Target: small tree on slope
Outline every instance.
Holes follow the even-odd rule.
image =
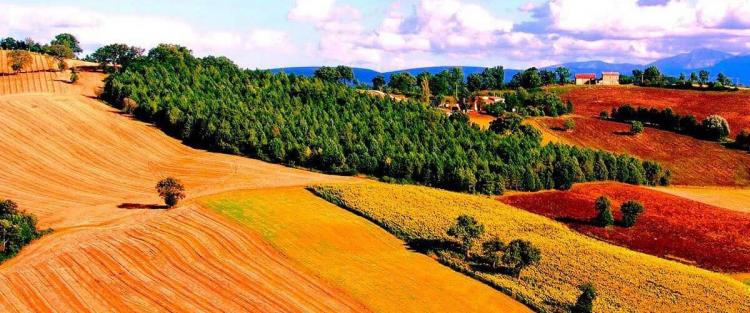
[[[609,199],[605,196],[600,196],[595,203],[595,209],[597,213],[595,220],[596,224],[605,227],[610,226],[614,224],[614,219],[613,215],[611,211],[611,203]]]
[[[181,182],[172,177],[168,177],[163,179],[156,184],[156,189],[160,196],[164,199],[165,203],[168,207],[172,207],[176,205],[180,200],[185,198],[185,189]]]
[[[571,309],[571,313],[591,313],[593,310],[593,302],[597,295],[595,288],[589,283],[579,286],[579,289],[582,293],[577,300],[575,304]]]
[[[447,232],[448,235],[457,239],[460,241],[466,257],[468,257],[474,241],[484,233],[484,226],[476,221],[473,217],[466,215],[462,215],[457,218],[456,224],[449,228]]]

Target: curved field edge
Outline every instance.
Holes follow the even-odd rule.
[[[259,234],[277,249],[309,271],[332,283],[376,312],[487,312],[500,310],[504,312],[531,312],[529,309],[506,295],[437,263],[422,254],[407,250],[402,241],[368,221],[321,199],[302,187],[236,191],[208,196],[196,199],[200,205],[227,217]]]
[[[600,295],[595,302],[595,311],[606,312],[655,311],[662,312],[741,312],[750,310],[750,288],[727,276],[636,252],[598,241],[577,233],[561,224],[531,213],[502,204],[490,198],[455,193],[417,186],[400,186],[377,183],[343,185],[338,183],[311,187],[323,198],[368,218],[405,240],[423,239],[447,240],[446,231],[459,214],[469,214],[485,225],[487,231],[480,242],[496,234],[505,242],[515,239],[529,240],[542,251],[541,263],[525,270],[521,279],[472,271],[471,275],[500,289],[542,311],[560,312],[575,301],[579,293],[577,286],[591,281]],[[460,271],[470,270],[457,264],[450,264]]]

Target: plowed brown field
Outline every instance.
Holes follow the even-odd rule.
[[[533,123],[543,131],[546,140],[600,149],[617,153],[627,153],[643,159],[655,160],[671,170],[673,174],[672,183],[676,185],[690,185],[747,186],[750,182],[750,154],[738,150],[728,149],[719,144],[652,128],[646,128],[644,132],[636,136],[628,135],[630,125],[587,117],[575,116],[576,128],[572,131],[562,131],[562,126],[564,119],[560,118],[534,118]]]
[[[612,108],[626,103],[635,106],[662,108],[672,108],[677,114],[691,114],[700,119],[712,114],[718,114],[727,119],[734,134],[741,129],[750,127],[750,91],[726,92],[697,91],[656,88],[648,88],[621,86],[593,86],[585,87],[568,88],[561,96],[565,99],[573,100],[576,114],[587,116],[597,116],[603,110],[609,112]]]
[[[189,148],[150,125],[136,121],[91,98],[102,78],[101,74],[83,73],[80,84],[67,86],[62,94],[36,93],[0,96],[0,198],[15,199],[22,208],[36,214],[42,227],[53,227],[55,231],[23,249],[18,256],[0,265],[0,312],[97,312],[118,311],[141,312],[214,312],[324,311],[333,312],[386,310],[371,303],[388,303],[398,311],[401,301],[443,299],[432,306],[438,311],[448,311],[448,307],[474,300],[476,293],[459,293],[449,288],[433,288],[429,297],[379,292],[373,288],[368,303],[363,303],[355,290],[322,274],[334,261],[345,268],[358,259],[317,259],[316,264],[304,257],[291,258],[254,230],[194,204],[194,198],[227,191],[304,185],[327,182],[348,182],[356,179],[318,174],[240,157],[214,153]],[[156,180],[169,175],[182,179],[189,195],[182,207],[166,211],[151,209],[161,202],[152,189]],[[407,285],[431,288],[434,277],[405,275],[391,277],[392,289]],[[486,298],[508,299],[502,307],[524,308],[498,292],[480,284],[475,290],[484,290]],[[453,273],[444,283],[448,286],[464,286],[478,284],[469,277]],[[386,261],[398,264],[411,262],[403,245],[404,254],[396,254]],[[361,249],[379,249],[378,242],[355,242]],[[280,202],[295,202],[281,193],[276,195]],[[297,256],[304,255],[307,245],[301,244]],[[348,252],[344,250],[330,250],[335,256]]]

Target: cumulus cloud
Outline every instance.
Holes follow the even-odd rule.
[[[163,16],[132,15],[122,14],[108,14],[74,6],[43,6],[0,4],[0,33],[22,35],[42,41],[47,41],[57,34],[65,32],[75,34],[84,48],[88,52],[102,45],[117,42],[121,42],[146,48],[150,48],[162,43],[173,43],[187,46],[200,55],[210,54],[240,57],[248,52],[272,51],[277,54],[291,52],[293,49],[287,33],[272,29],[255,28],[244,31],[209,30],[179,19]]]

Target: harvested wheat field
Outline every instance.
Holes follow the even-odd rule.
[[[58,63],[52,56],[36,53],[30,53],[32,60],[31,64],[27,67],[21,70],[22,73],[45,71],[54,71],[58,69]],[[9,74],[14,73],[9,64],[10,59],[8,55],[10,51],[6,50],[0,50],[0,75]]]
[[[578,116],[573,116],[576,126],[571,132],[561,129],[565,118],[533,118],[534,124],[541,129],[548,140],[620,153],[632,154],[638,158],[657,161],[673,172],[672,185],[688,185],[745,186],[750,185],[750,154],[742,151],[726,148],[717,143],[652,128],[646,128],[644,132],[634,136],[629,134],[629,124]]]
[[[500,310],[504,312],[530,312],[530,310],[509,297],[488,286],[441,265],[424,255],[405,249],[403,242],[374,224],[323,200],[303,188],[288,188],[239,191],[205,197],[197,200],[202,205],[235,220],[258,233],[287,256],[344,290],[373,310],[381,312],[487,312]]]
[[[745,90],[728,92],[682,90],[657,88],[619,86],[591,86],[585,87],[566,88],[561,95],[563,99],[573,101],[576,113],[585,116],[597,116],[602,111],[611,111],[612,107],[617,107],[623,104],[630,104],[637,107],[671,108],[676,114],[694,114],[698,119],[702,119],[711,114],[718,114],[727,119],[734,134],[741,129],[750,127],[750,91]]]
[[[750,238],[746,237],[750,230],[750,214],[729,210],[642,187],[616,183],[588,183],[575,185],[570,191],[550,191],[531,193],[522,193],[500,197],[499,200],[509,205],[527,210],[562,222],[577,231],[593,237],[638,251],[695,265],[711,270],[723,272],[750,272]],[[636,200],[644,205],[645,211],[639,218],[635,226],[628,228],[617,226],[605,228],[595,224],[592,219],[597,215],[594,209],[594,201],[601,195],[607,196],[612,202],[612,210],[616,221],[622,219],[618,206],[629,200]]]
[[[385,236],[380,243],[374,237],[386,234],[368,223],[309,194],[300,195],[280,189],[269,192],[264,208],[273,211],[272,201],[284,204],[277,209],[286,212],[303,204],[345,221],[358,221],[344,228],[352,233],[362,232],[378,243],[373,249],[385,249],[389,261],[404,267],[391,268],[389,286],[374,282],[391,293],[373,287],[364,302],[361,291],[368,286],[361,283],[357,289],[319,271],[337,267],[366,269],[367,264],[356,258],[336,258],[336,248],[304,259],[280,247],[297,247],[299,254],[308,249],[306,240],[279,245],[261,230],[266,224],[244,226],[192,203],[196,198],[226,191],[354,181],[358,179],[318,174],[246,158],[192,149],[169,137],[151,125],[137,121],[92,98],[103,77],[101,73],[83,73],[79,83],[68,86],[64,94],[21,94],[0,96],[0,160],[5,166],[0,175],[0,196],[17,201],[22,208],[38,215],[41,228],[51,227],[56,230],[24,248],[18,256],[0,265],[0,312],[142,311],[235,312],[248,311],[397,311],[400,306],[431,305],[437,312],[481,299],[489,307],[503,307],[521,312],[527,309],[499,292],[410,252],[396,239]],[[157,180],[169,175],[180,178],[187,187],[188,198],[182,207],[166,211],[159,209],[161,201],[152,189]],[[428,304],[426,299],[400,293],[439,281],[449,286],[465,286],[469,292],[461,294],[454,290],[437,288],[422,295],[444,300]],[[321,246],[358,245],[346,237],[322,232],[317,242]],[[394,271],[415,269],[404,264],[432,269],[432,273],[443,273],[435,277],[424,272],[419,278]],[[474,306],[475,311],[487,311],[485,307]],[[315,233],[313,225],[307,225],[307,231]],[[296,192],[308,193],[298,186]],[[317,216],[313,210],[306,217]]]
[[[684,198],[735,211],[750,213],[750,189],[746,188],[705,187],[677,186],[664,187],[653,188],[653,189],[678,196]]]
[[[579,293],[576,285],[591,282],[599,295],[594,302],[594,312],[750,312],[750,287],[727,276],[608,244],[580,234],[559,223],[538,215],[505,205],[493,199],[415,186],[390,185],[381,183],[326,185],[315,188],[326,198],[370,219],[403,238],[427,240],[449,240],[446,231],[460,214],[469,214],[483,224],[486,230],[479,242],[498,236],[506,243],[513,239],[528,240],[541,250],[541,262],[524,270],[522,280],[507,275],[486,273],[463,267],[481,279],[500,287],[538,307],[553,311],[574,302]]]

